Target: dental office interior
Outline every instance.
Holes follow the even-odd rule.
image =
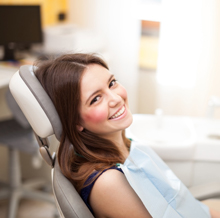
[[[17,49],[15,55],[22,58],[15,61],[0,61],[0,122],[13,118],[13,114],[5,98],[11,76],[24,64],[32,64],[35,59],[42,54],[51,55],[73,52],[95,52],[105,59],[109,66],[111,71],[127,90],[129,98],[129,105],[133,114],[133,123],[126,131],[127,137],[142,141],[151,146],[190,190],[195,197],[200,200],[220,198],[220,84],[220,1],[216,0],[183,0],[128,0],[56,0],[0,0],[0,5],[40,5],[43,39],[42,43],[34,43],[28,48]],[[32,155],[20,150],[19,155],[22,181],[44,179],[47,184],[46,192],[52,193],[51,188],[50,167],[41,158],[38,154]],[[54,217],[55,210],[54,205],[40,201],[21,199],[16,217],[33,217]],[[9,148],[0,141],[0,181],[5,184],[9,183]],[[8,200],[0,198],[0,218],[6,217]],[[52,149],[56,151],[58,144],[56,140],[51,138]],[[3,47],[0,40],[0,60],[4,56]],[[0,192],[5,188],[0,182]]]

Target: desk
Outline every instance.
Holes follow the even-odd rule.
[[[18,67],[14,67],[10,66],[11,67],[1,66],[0,64],[0,88],[4,88],[4,87],[8,86],[10,80],[13,75],[19,68],[19,65]]]
[[[11,117],[11,113],[5,101],[5,93],[8,87],[11,77],[18,71],[20,66],[24,64],[31,64],[31,63],[26,61],[26,62],[23,61],[18,63],[10,62],[0,62],[0,120],[3,120],[8,118]]]
[[[34,56],[29,56],[29,57],[18,62],[0,62],[0,89],[8,86],[11,78],[13,75],[13,74],[19,70],[20,66],[25,65],[32,65],[34,61],[37,58]]]
[[[10,111],[6,103],[5,98],[5,94],[11,78],[15,72],[19,69],[19,66],[6,66],[2,64],[0,64],[0,120],[2,120],[10,118],[12,116]]]

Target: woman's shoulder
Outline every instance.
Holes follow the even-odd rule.
[[[104,189],[108,187],[109,188],[113,187],[117,185],[117,182],[123,178],[125,178],[123,173],[119,170],[115,168],[110,168],[101,174],[97,179],[94,185],[94,187],[98,187],[97,191]]]
[[[85,203],[92,213],[93,213],[93,211],[91,207],[89,199],[91,192],[93,188],[93,187],[97,181],[97,180],[101,181],[103,179],[98,179],[101,177],[101,178],[105,179],[106,177],[106,176],[111,175],[107,172],[111,171],[118,172],[121,174],[124,172],[119,168],[117,166],[113,166],[111,167],[106,169],[102,172],[100,174],[100,171],[94,171],[88,178],[85,183],[86,186],[81,190],[80,194]],[[104,174],[105,176],[103,176]],[[98,174],[100,175],[97,175]]]
[[[143,217],[148,218],[146,217],[151,217],[146,209],[140,199],[131,187],[123,173],[117,170],[113,169],[109,169],[100,176],[98,178],[93,187],[91,191],[90,198],[89,200],[94,212],[97,217],[119,217],[117,218],[124,217],[138,217],[142,218]]]

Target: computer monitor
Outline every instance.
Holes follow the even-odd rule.
[[[0,5],[0,45],[4,45],[4,55],[3,60],[16,60],[14,53],[15,49],[19,46],[30,46],[34,43],[40,43],[43,41],[42,36],[41,20],[40,5]]]

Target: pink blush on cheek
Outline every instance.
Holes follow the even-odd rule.
[[[123,87],[121,91],[121,96],[123,99],[127,99],[127,92],[125,88]]]
[[[107,112],[103,110],[99,110],[95,109],[96,110],[91,110],[86,114],[84,116],[84,122],[86,122],[99,123],[104,121],[108,119],[108,114]]]

